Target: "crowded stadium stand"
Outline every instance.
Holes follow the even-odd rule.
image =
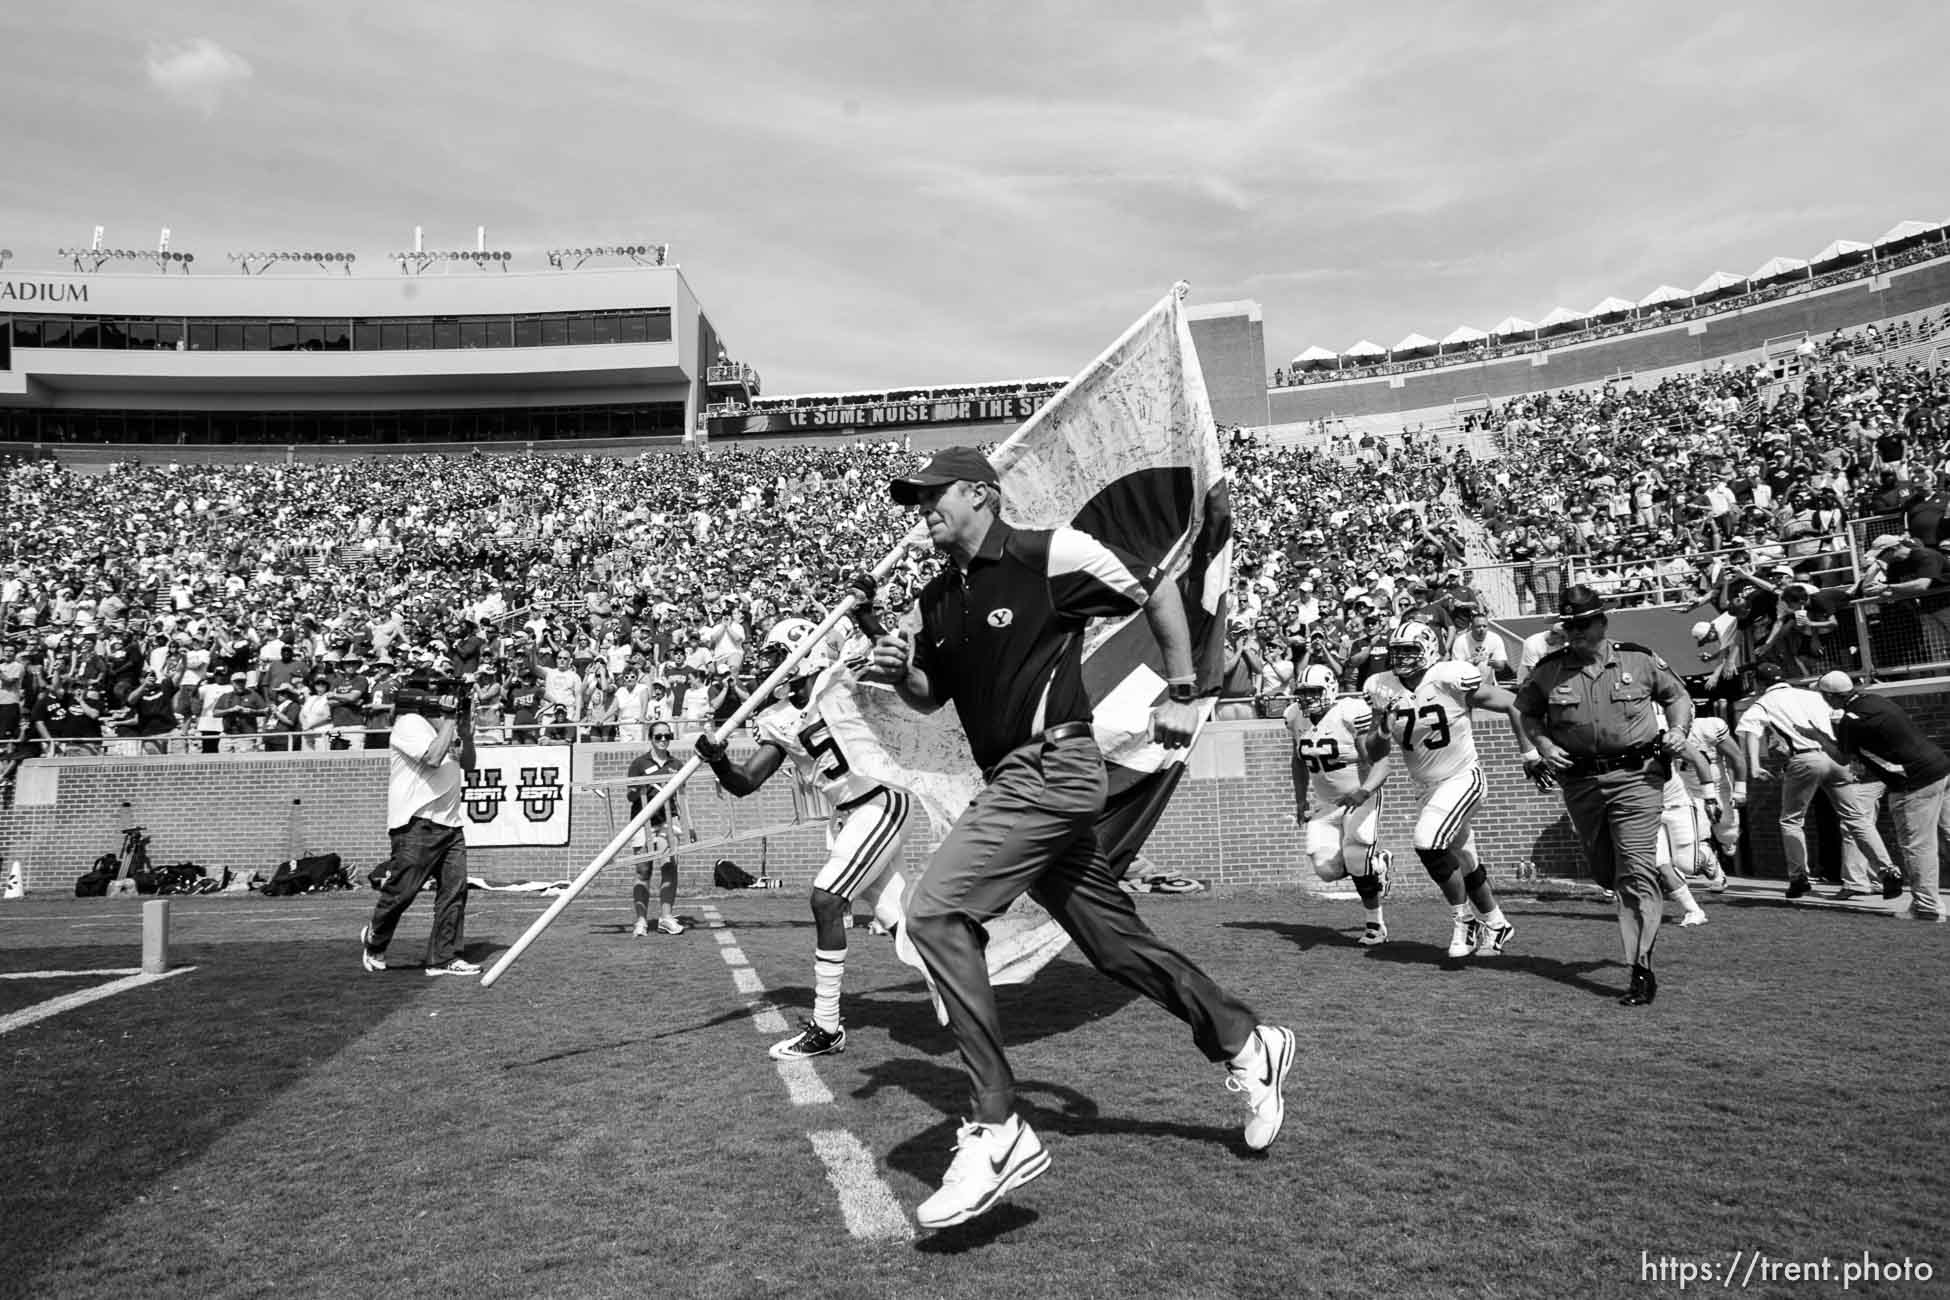
[[[446,658],[484,684],[476,704],[489,735],[631,741],[656,717],[694,728],[726,714],[752,682],[744,648],[782,613],[820,614],[854,568],[893,547],[904,526],[880,488],[913,444],[1000,436],[1060,388],[1058,379],[765,397],[755,368],[726,356],[679,270],[650,264],[527,273],[456,260],[440,272],[359,278],[328,264],[308,275],[8,274],[0,405],[14,453],[0,470],[9,507],[0,553],[0,618],[28,755],[359,747],[388,723],[385,685],[410,666]],[[1758,302],[1736,293],[1716,312],[1524,355],[1520,392],[1493,380],[1496,362],[1274,391],[1273,407],[1376,387],[1417,413],[1268,419],[1260,328],[1256,305],[1228,302],[1193,312],[1192,330],[1223,421],[1234,493],[1236,578],[1227,716],[1278,716],[1299,670],[1319,662],[1358,676],[1384,656],[1388,629],[1415,610],[1437,621],[1462,654],[1510,678],[1568,582],[1591,582],[1675,659],[1705,698],[1732,699],[1767,658],[1803,677],[1836,665],[1885,678],[1950,672],[1950,589],[1938,531],[1950,493],[1949,261],[1934,227],[1853,278]],[[1663,348],[1670,334],[1695,355],[1614,375],[1583,352]],[[888,583],[896,609],[929,573],[930,557],[910,552]],[[710,431],[707,456],[635,455],[701,426]],[[346,673],[364,680],[361,701],[333,703]]]

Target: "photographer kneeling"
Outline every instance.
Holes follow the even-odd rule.
[[[388,817],[392,867],[362,938],[362,964],[366,971],[386,970],[385,951],[401,917],[431,873],[437,881],[434,918],[425,967],[426,975],[474,975],[482,968],[461,956],[467,884],[461,799],[466,773],[475,763],[469,701],[461,682],[420,670],[400,685],[394,703],[397,716],[391,730]]]

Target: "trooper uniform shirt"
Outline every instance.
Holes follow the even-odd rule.
[[[1543,722],[1545,735],[1576,759],[1624,754],[1654,742],[1667,728],[1662,705],[1687,698],[1685,689],[1666,661],[1648,648],[1631,643],[1606,641],[1603,655],[1592,664],[1582,664],[1563,648],[1543,658],[1516,693],[1516,707],[1523,715]]]

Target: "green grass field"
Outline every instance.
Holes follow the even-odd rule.
[[[1390,902],[1391,945],[1357,948],[1358,908],[1273,892],[1140,900],[1153,925],[1301,1039],[1284,1135],[1264,1156],[1243,1147],[1244,1108],[1175,1022],[1066,954],[1028,986],[1000,991],[1027,1117],[1052,1149],[1053,1168],[992,1214],[943,1233],[856,1239],[814,1143],[856,1137],[908,1220],[946,1168],[965,1085],[950,1041],[888,942],[856,930],[848,973],[849,1050],[812,1067],[831,1099],[796,1106],[737,985],[736,951],[793,1023],[810,1004],[810,921],[795,895],[712,893],[680,905],[689,918],[716,907],[731,932],[631,939],[621,903],[579,901],[497,985],[358,969],[356,936],[371,895],[177,900],[173,957],[196,970],[0,1034],[6,1076],[0,1294],[38,1297],[557,1296],[1678,1296],[1645,1266],[1665,1255],[1724,1267],[1737,1250],[1784,1260],[1927,1260],[1932,1283],[1850,1288],[1849,1295],[1945,1294],[1947,938],[1942,928],[1723,897],[1708,927],[1662,934],[1658,1005],[1626,1011],[1610,910],[1584,897],[1514,898],[1512,954],[1457,966],[1442,956],[1448,920],[1432,899]],[[141,921],[133,903],[32,899],[0,908],[0,971],[88,970],[138,965]],[[469,909],[469,954],[483,960],[508,946],[544,904],[476,893]],[[0,1015],[113,977],[0,980]],[[1841,1284],[1734,1282],[1742,1295],[1836,1296]],[[415,962],[431,910],[419,904],[390,956]]]

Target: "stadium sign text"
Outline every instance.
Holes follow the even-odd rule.
[[[1022,421],[1046,403],[1050,394],[1019,395],[990,398],[792,408],[713,418],[708,426],[713,436],[813,430],[837,430],[971,422]]]
[[[88,299],[88,285],[69,282],[40,282],[21,280],[0,280],[0,302],[38,303],[86,303]]]

